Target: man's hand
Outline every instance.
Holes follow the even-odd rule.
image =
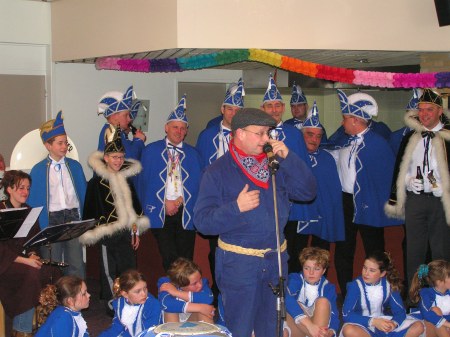
[[[413,177],[409,179],[408,185],[409,189],[414,193],[416,194],[420,194],[420,192],[424,190],[424,186],[422,181]]]
[[[133,137],[135,138],[139,138],[140,139],[144,142],[146,141],[146,137],[144,133],[139,129],[138,129],[134,135]]]
[[[259,206],[260,200],[259,202],[259,197],[260,191],[258,190],[249,191],[249,186],[247,183],[239,194],[237,199],[237,203],[240,211],[241,213],[244,212],[254,209]]]
[[[131,243],[133,250],[137,250],[139,246],[140,242],[140,238],[139,235],[133,234],[131,236]]]
[[[268,142],[271,145],[273,149],[273,153],[284,159],[288,154],[289,150],[285,144],[281,141],[276,140],[272,139],[269,139]]]
[[[175,215],[178,211],[179,209],[177,200],[167,200],[166,198],[165,203],[165,213],[170,216],[171,216]]]

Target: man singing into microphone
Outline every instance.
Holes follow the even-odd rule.
[[[288,218],[290,207],[290,200],[309,201],[316,196],[316,181],[307,165],[281,141],[269,139],[269,129],[276,126],[276,121],[260,109],[246,108],[237,112],[231,123],[232,139],[229,145],[229,151],[209,166],[202,177],[199,194],[194,210],[194,222],[198,230],[206,235],[219,235],[219,247],[216,252],[216,279],[221,290],[224,308],[225,323],[235,337],[250,337],[253,331],[257,337],[273,337],[276,332],[276,298],[268,284],[278,285],[278,268],[274,201],[272,181],[269,170],[269,161],[262,149],[267,142],[271,145],[279,163],[279,168],[276,174],[276,191],[283,275],[287,274],[287,262],[286,244],[283,233]],[[299,175],[304,178],[298,180]]]

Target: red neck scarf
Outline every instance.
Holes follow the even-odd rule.
[[[266,154],[262,153],[258,155],[249,155],[245,153],[241,150],[235,146],[233,139],[229,145],[229,150],[232,157],[244,174],[256,185],[262,188],[267,189],[269,188],[269,183],[268,183],[270,175],[268,167],[268,160]]]

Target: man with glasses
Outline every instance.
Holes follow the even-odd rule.
[[[198,199],[194,209],[194,221],[198,230],[205,235],[219,235],[218,248],[216,252],[216,279],[222,295],[226,325],[235,336],[250,337],[253,331],[257,337],[273,336],[276,332],[276,297],[269,286],[278,284],[278,267],[273,187],[267,157],[262,148],[267,142],[273,147],[273,151],[280,163],[276,176],[276,188],[278,220],[280,228],[282,267],[285,277],[287,273],[287,256],[283,230],[288,218],[291,203],[289,199],[307,201],[315,197],[316,183],[309,167],[281,141],[269,138],[269,130],[278,124],[273,118],[259,109],[249,108],[238,111],[232,119],[231,128],[233,136],[229,146],[229,152],[222,156],[208,167],[202,177]],[[299,174],[303,179],[298,179]]]

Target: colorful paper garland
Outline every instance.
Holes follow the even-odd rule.
[[[355,70],[318,64],[260,49],[234,49],[216,53],[197,55],[183,58],[163,59],[128,59],[109,57],[96,59],[96,66],[97,70],[113,70],[135,72],[177,72],[210,68],[235,63],[249,61],[262,63],[288,71],[302,74],[309,77],[318,78],[331,81],[365,86],[385,88],[450,88],[450,72],[420,73],[397,73]]]

